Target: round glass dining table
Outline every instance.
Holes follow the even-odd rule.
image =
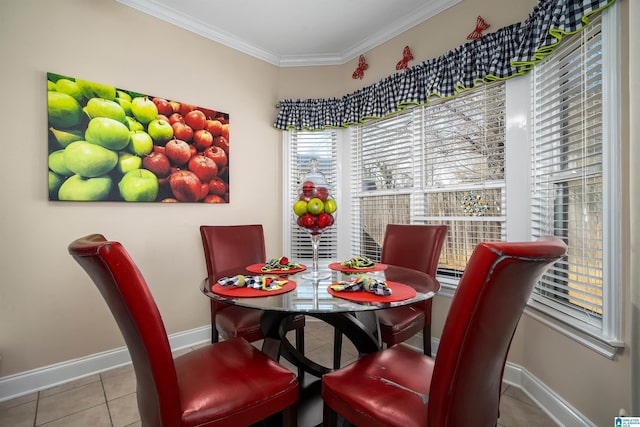
[[[219,272],[216,277],[208,277],[201,282],[201,291],[210,298],[226,303],[263,311],[261,322],[264,339],[262,350],[277,361],[281,356],[310,373],[318,377],[332,370],[307,358],[286,338],[287,324],[294,315],[302,314],[317,318],[333,326],[350,340],[361,355],[367,354],[379,350],[381,345],[376,311],[416,303],[433,297],[440,290],[440,283],[433,277],[420,271],[392,265],[377,264],[380,268],[375,271],[359,272],[347,272],[332,270],[326,279],[316,280],[307,277],[304,271],[286,275],[265,273],[256,273],[255,269],[249,270],[244,266]],[[235,296],[233,290],[225,290],[222,295],[216,292],[220,285],[215,286],[219,279],[238,275],[264,275],[289,281],[289,291],[270,295],[268,291],[253,292],[253,296]],[[396,286],[392,290],[401,292],[411,287],[406,298],[393,294],[388,298],[371,294],[369,298],[366,292],[358,292],[360,300],[354,300],[355,294],[348,291],[330,293],[329,286],[340,281],[351,281],[362,276]]]

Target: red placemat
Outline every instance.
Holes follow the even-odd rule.
[[[235,298],[267,297],[288,292],[296,288],[296,282],[292,280],[288,280],[280,289],[270,291],[245,287],[237,287],[232,285],[228,286],[223,286],[218,283],[214,284],[212,288],[212,292],[218,295]]]
[[[267,263],[260,263],[258,264],[253,264],[245,267],[249,272],[261,274],[278,274],[276,275],[285,274],[294,274],[303,271],[307,269],[306,265],[300,263],[300,268],[293,268],[286,270],[273,270],[266,272],[261,270]]]
[[[333,296],[357,302],[395,302],[410,299],[416,296],[416,292],[414,288],[404,284],[395,282],[386,282],[388,287],[392,289],[392,295],[384,296],[377,295],[367,291],[335,291],[329,286],[327,289],[329,293]]]
[[[380,263],[375,263],[374,267],[362,268],[354,268],[350,267],[342,266],[340,262],[329,263],[328,268],[333,270],[348,273],[362,273],[385,270],[388,265]]]

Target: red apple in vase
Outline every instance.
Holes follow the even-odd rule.
[[[206,120],[207,120],[206,116],[202,111],[198,110],[194,110],[189,112],[184,116],[186,124],[190,126],[194,131],[196,130],[205,129],[206,125]]]
[[[203,151],[209,147],[213,146],[213,136],[208,130],[204,129],[199,129],[194,132],[193,139],[193,143],[198,150]]]
[[[165,153],[173,165],[177,165],[179,166],[188,163],[191,157],[191,152],[190,145],[186,142],[182,140],[178,139],[171,139],[165,146]]]
[[[228,139],[221,135],[219,136],[214,137],[214,145],[215,145],[222,148],[228,155],[229,151],[229,144]]]
[[[309,213],[308,213],[301,216],[302,227],[310,229],[313,229],[316,224],[316,220],[315,216]]]
[[[311,181],[305,181],[302,186],[302,194],[309,197],[313,196],[315,194],[316,188],[315,184]]]
[[[159,178],[163,178],[169,176],[171,169],[170,161],[166,154],[154,151],[149,154],[143,157],[142,162],[142,166],[146,169],[152,172]]]
[[[206,124],[206,128],[214,137],[217,136],[221,135],[222,131],[222,123],[218,120],[207,120]]]
[[[312,197],[310,196],[308,196],[303,193],[301,193],[298,198],[298,199],[303,201],[308,202],[310,201]]]
[[[210,146],[204,150],[204,154],[208,157],[212,159],[217,165],[221,172],[228,162],[228,158],[226,153],[221,147],[215,146]]]
[[[180,108],[180,103],[176,101],[169,101],[169,103],[171,106],[174,113],[175,113],[179,112]]]
[[[332,218],[331,215],[323,212],[319,214],[318,215],[316,221],[317,226],[320,228],[324,228],[330,226],[332,222]]]
[[[170,187],[174,197],[180,202],[195,202],[203,198],[202,189],[202,183],[197,176],[193,172],[185,170],[181,170],[172,174],[169,178]]]
[[[315,197],[317,197],[324,202],[325,201],[326,201],[329,195],[328,189],[325,187],[317,187],[316,190]]]
[[[219,195],[220,196],[224,196],[227,192],[227,185],[225,181],[218,177],[214,177],[209,183],[209,194]]]
[[[207,196],[203,199],[204,204],[205,203],[227,203],[224,198],[218,195],[214,194],[211,194]]]
[[[195,174],[199,178],[201,182],[208,183],[217,176],[218,172],[218,168],[215,162],[211,159],[207,157],[203,154],[194,155],[189,161],[188,166],[189,170]]]
[[[196,106],[190,104],[182,103],[181,102],[178,112],[184,116],[186,116],[186,114],[196,109]]]
[[[176,112],[169,115],[168,118],[169,123],[172,125],[177,122],[185,123],[185,119],[184,118],[181,114]]]
[[[154,97],[152,100],[156,106],[158,110],[159,114],[161,114],[167,116],[171,115],[173,113],[173,109],[171,105],[167,100],[162,98]]]
[[[184,123],[180,122],[174,122],[172,126],[175,138],[188,142],[192,141],[193,135],[193,129]]]
[[[302,222],[302,216],[298,217],[296,222],[299,227],[304,227],[303,223]]]

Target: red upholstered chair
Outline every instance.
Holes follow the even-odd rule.
[[[381,262],[417,270],[435,277],[443,245],[448,229],[448,225],[387,224],[381,255]],[[432,299],[428,299],[419,303],[380,311],[377,312],[379,322],[382,341],[388,347],[407,340],[418,333],[423,332],[423,351],[425,355],[431,355],[431,323]],[[340,368],[340,359],[342,335],[336,329],[334,337],[334,369]]]
[[[335,426],[338,414],[357,426],[440,427],[455,427],[472,425],[476,427],[495,427],[498,417],[502,377],[509,348],[518,323],[534,285],[549,266],[560,259],[566,253],[566,245],[557,238],[544,238],[534,242],[518,243],[481,243],[475,248],[457,288],[446,320],[435,360],[405,346],[397,345],[366,356],[352,364],[324,376],[322,382],[322,396],[324,400],[324,426]]]
[[[387,224],[381,255],[381,262],[419,270],[435,277],[443,245],[448,229],[447,225],[413,225]],[[431,323],[432,299],[428,299],[420,303],[381,311],[378,314],[382,340],[389,347],[395,344],[405,341],[419,332],[423,332],[423,351],[425,355],[431,355]]]
[[[220,278],[224,271],[238,267],[242,270],[245,266],[266,262],[266,254],[263,227],[257,223],[248,225],[240,225],[200,226],[200,230],[204,251],[208,275]],[[220,335],[224,339],[229,339],[235,337],[242,337],[252,343],[263,338],[261,327],[261,311],[222,303],[211,299],[210,303],[211,309],[212,343],[218,342]],[[300,315],[294,318],[291,328],[296,330],[296,347],[302,354],[304,351],[304,332],[305,320],[304,316]]]
[[[138,407],[143,426],[248,426],[283,411],[283,422],[290,427],[296,424],[296,404],[298,396],[298,383],[295,374],[277,363],[243,339],[235,339],[199,348],[174,359],[160,314],[143,276],[122,245],[117,242],[107,241],[103,235],[93,234],[74,241],[68,247],[69,252],[91,277],[110,309],[126,342],[132,360],[136,378]]]

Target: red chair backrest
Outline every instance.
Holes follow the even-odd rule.
[[[438,426],[495,426],[499,408],[499,397],[504,367],[513,335],[533,287],[549,266],[561,258],[566,253],[566,245],[558,238],[544,238],[534,242],[516,243],[481,243],[475,248],[457,288],[445,323],[437,353],[430,390],[428,410],[429,425]]]
[[[209,226],[204,225],[200,227],[208,273],[209,276],[217,276],[218,272],[235,267],[245,267],[252,264],[266,262],[266,253],[263,229],[262,225],[251,225]]]
[[[389,224],[386,228],[381,257],[381,262],[422,271],[435,277],[442,248],[448,229],[447,225]]]
[[[175,367],[166,330],[154,300],[141,273],[124,248],[120,243],[107,241],[103,235],[95,234],[74,241],[68,247],[69,252],[88,274],[99,290],[111,311],[126,342],[134,367],[137,384],[138,407],[143,425],[156,426],[180,426],[180,401]]]

